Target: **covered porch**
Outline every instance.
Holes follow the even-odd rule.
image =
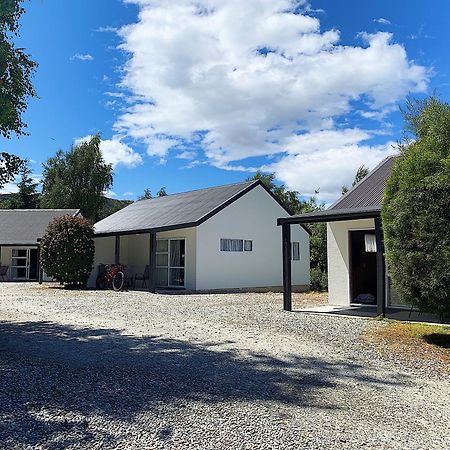
[[[105,235],[95,235],[95,248],[94,269],[88,282],[88,287],[95,287],[100,265],[107,264],[118,264],[123,265],[129,289],[144,289],[154,293],[158,290],[172,289],[174,290],[195,289],[195,258],[196,232],[195,227],[163,231],[153,230],[142,232],[121,232]]]
[[[278,225],[282,227],[283,269],[283,302],[285,311],[292,311],[291,264],[290,245],[291,247],[290,229],[293,224],[327,223],[327,238],[329,293],[329,300],[331,304],[343,307],[349,307],[356,304],[373,304],[369,311],[375,311],[376,315],[385,315],[390,293],[384,253],[384,245],[380,209],[379,207],[370,208],[327,210],[278,219]],[[338,222],[346,226],[337,226]]]

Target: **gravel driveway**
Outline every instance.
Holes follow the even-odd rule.
[[[76,292],[28,284],[0,284],[0,448],[11,449],[69,449],[73,448],[106,449],[351,449],[450,449],[450,380],[401,366],[394,361],[383,358],[359,338],[363,330],[380,325],[370,320],[281,311],[281,294],[159,295],[140,292],[121,293],[88,291]]]

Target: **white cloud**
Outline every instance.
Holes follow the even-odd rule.
[[[288,147],[288,154],[284,156],[277,162],[267,165],[263,169],[267,171],[274,171],[279,179],[283,180],[290,189],[297,190],[306,195],[313,195],[318,188],[320,199],[330,202],[336,198],[343,185],[351,185],[358,167],[365,165],[372,169],[379,162],[388,156],[397,152],[394,141],[390,141],[382,145],[368,145],[363,142],[371,135],[364,131],[356,129],[349,129],[340,131],[323,131],[293,138]]]
[[[17,184],[13,183],[6,183],[0,191],[0,194],[6,194],[17,193],[19,189],[18,188]]]
[[[142,164],[143,160],[140,154],[132,149],[131,147],[121,141],[120,136],[113,136],[112,139],[101,140],[100,147],[105,162],[112,164],[113,168],[122,165],[131,168]],[[74,140],[75,144],[79,144],[88,141],[92,138],[92,135],[88,135]]]
[[[149,154],[164,160],[177,145],[195,142],[203,150],[210,164],[223,168],[249,169],[246,158],[258,156],[273,156],[286,151],[294,161],[306,152],[298,142],[311,149],[310,161],[323,155],[331,160],[335,152],[337,159],[349,154],[349,146],[359,147],[362,136],[368,140],[372,135],[364,131],[352,131],[359,134],[355,144],[346,144],[350,131],[337,129],[335,124],[354,110],[361,110],[364,117],[378,120],[394,108],[397,102],[410,92],[424,92],[427,87],[429,72],[409,59],[403,46],[395,42],[389,33],[361,34],[362,44],[358,46],[341,45],[339,30],[320,30],[320,19],[297,12],[300,5],[306,11],[310,4],[291,0],[255,0],[247,2],[240,0],[171,0],[127,0],[140,6],[138,21],[119,30],[122,41],[120,48],[129,54],[120,88],[128,92],[129,107],[117,119],[115,129],[118,133],[143,142]],[[303,168],[280,166],[278,173],[282,181],[293,180],[289,172],[302,179]],[[361,155],[381,157],[382,150],[364,144]],[[319,180],[327,172],[317,165],[315,176]],[[337,148],[333,139],[345,142]],[[320,138],[321,146],[313,145]]]
[[[390,25],[391,23],[388,19],[382,18],[377,18],[379,19],[374,19],[373,21],[380,24],[385,25]]]
[[[92,61],[94,58],[91,54],[87,53],[83,54],[79,53],[76,53],[70,57],[70,60],[90,61]]]
[[[125,197],[132,197],[136,194],[133,192],[132,192],[126,191],[128,192],[124,192],[122,196]]]
[[[194,159],[197,155],[197,153],[198,152],[185,150],[178,154],[176,156],[177,159],[181,159],[190,160]]]
[[[96,32],[102,32],[100,33],[107,32],[117,32],[118,30],[118,28],[111,26],[101,26],[95,29]]]
[[[104,192],[104,196],[110,198],[115,198],[117,197],[117,193],[115,193],[115,192],[111,190],[108,190]]]

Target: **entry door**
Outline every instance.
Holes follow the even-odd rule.
[[[371,243],[375,241],[373,230],[349,231],[350,253],[350,303],[376,304],[377,288],[377,277],[376,254],[376,250]]]
[[[10,273],[13,280],[37,280],[37,249],[17,249],[13,248],[11,255],[11,269]]]
[[[160,287],[184,287],[185,283],[185,239],[157,239],[156,266],[156,284]]]

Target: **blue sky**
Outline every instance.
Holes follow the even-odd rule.
[[[101,133],[105,157],[114,164],[115,177],[112,195],[122,198],[134,198],[148,187],[155,193],[163,185],[170,193],[244,180],[258,168],[276,172],[278,180],[308,196],[320,188],[320,197],[328,203],[339,195],[340,185],[350,182],[355,170],[362,162],[371,167],[393,151],[392,144],[401,136],[401,119],[397,107],[410,92],[420,97],[434,91],[448,101],[450,63],[448,57],[450,3],[444,0],[407,2],[389,1],[323,1],[257,0],[253,2],[198,0],[194,9],[190,1],[132,0],[33,0],[25,5],[20,42],[40,65],[34,80],[40,99],[33,99],[25,116],[30,136],[0,140],[0,150],[13,152],[31,160],[34,172],[42,174],[42,163],[59,148],[68,149],[73,142],[97,132]]]

